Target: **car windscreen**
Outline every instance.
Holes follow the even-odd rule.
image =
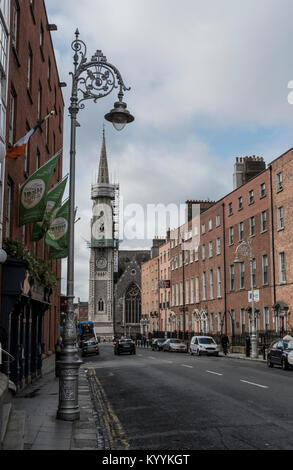
[[[170,340],[170,343],[181,343],[181,341],[176,339],[172,339],[174,340]]]
[[[159,343],[164,342],[167,340],[163,339],[158,339],[157,342],[161,342]]]
[[[96,345],[98,343],[94,342],[89,342],[85,343],[85,345],[92,346],[92,345]]]
[[[285,342],[284,340],[284,349],[288,350],[287,349],[293,350],[293,341]]]
[[[123,343],[130,343],[133,341],[129,339],[130,340],[126,339],[122,339],[118,342]]]
[[[199,343],[204,344],[215,344],[215,341],[211,338],[199,338]]]

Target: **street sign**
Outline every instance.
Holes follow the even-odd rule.
[[[254,302],[259,302],[260,299],[259,294],[259,290],[255,290],[253,291],[254,293]],[[251,303],[252,301],[252,291],[249,291],[248,294],[248,302]]]

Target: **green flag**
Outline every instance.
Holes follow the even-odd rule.
[[[20,196],[19,219],[19,226],[21,226],[33,222],[42,221],[45,209],[46,209],[46,197],[51,178],[55,167],[59,159],[61,153],[60,149],[51,159],[29,177],[27,181],[21,186]]]
[[[68,242],[68,233],[69,211],[69,198],[62,206],[62,207],[57,210],[55,215],[52,219],[49,230],[47,232],[45,238],[45,242],[49,245],[57,250],[60,249],[67,248]]]
[[[64,192],[67,182],[68,177],[67,177],[55,186],[47,193],[46,202],[46,206],[43,218],[41,222],[34,223],[32,231],[32,241],[37,241],[41,239],[46,233],[50,226],[51,220],[55,215],[56,210],[60,205]]]
[[[49,258],[52,259],[59,259],[68,257],[68,250],[67,246],[66,248],[57,249],[51,246],[50,247],[49,254]]]

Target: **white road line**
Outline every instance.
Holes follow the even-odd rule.
[[[147,356],[150,358],[155,360],[156,358],[152,356]]]
[[[220,376],[223,376],[223,374],[214,372],[212,371],[207,370],[206,372],[212,374]]]
[[[241,382],[256,386],[262,388],[268,389],[270,387],[262,385],[251,382],[244,380],[240,380]]]
[[[181,365],[181,366],[189,368],[193,368],[193,366],[182,364]]]
[[[163,360],[161,361],[167,363],[172,364],[173,362],[174,361]]]
[[[142,354],[138,354],[139,357],[142,357]]]

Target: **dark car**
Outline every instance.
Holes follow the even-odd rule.
[[[163,345],[166,340],[166,338],[155,338],[152,343],[152,350],[154,350],[158,351],[163,349]]]
[[[285,340],[281,339],[275,341],[270,347],[267,354],[267,365],[270,367],[277,365],[281,366],[283,370],[287,370],[288,368],[293,366],[293,340]]]
[[[132,339],[122,338],[118,340],[116,340],[114,347],[114,353],[115,355],[119,355],[122,353],[136,354],[135,342]]]
[[[87,340],[89,341],[84,341],[82,344],[82,356],[85,356],[90,354],[94,354],[98,355],[99,353],[99,349],[98,342],[93,340]]]

